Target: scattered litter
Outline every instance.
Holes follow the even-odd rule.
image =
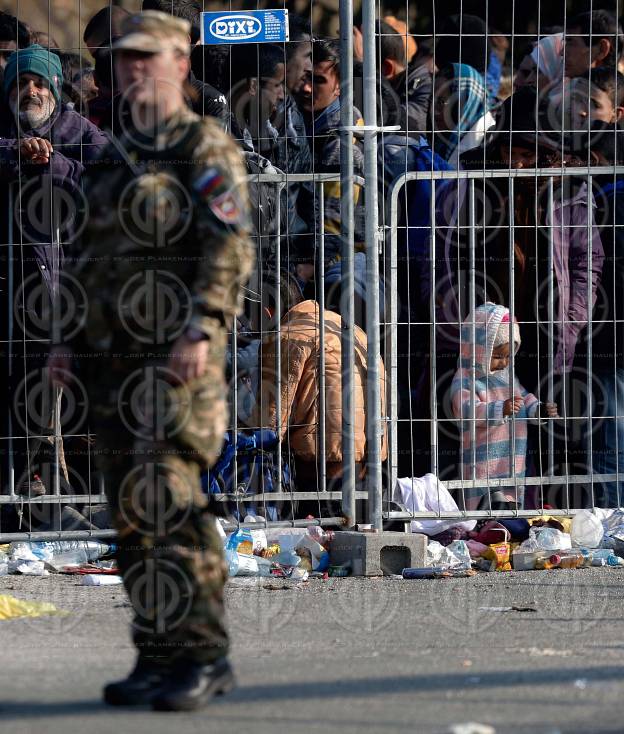
[[[44,561],[32,560],[25,560],[17,559],[14,561],[9,562],[9,573],[18,573],[23,575],[44,576],[48,576],[49,572],[45,567]]]
[[[302,588],[302,584],[305,582],[300,582],[292,583],[283,582],[281,583],[266,583],[262,585],[262,588],[272,591],[285,590],[290,590]]]
[[[576,679],[574,682],[574,687],[581,690],[585,690],[587,687],[588,682],[587,679]]]
[[[463,661],[462,662],[462,667],[472,667],[473,663],[472,660],[467,659]]]
[[[580,510],[573,518],[570,532],[573,545],[577,547],[590,548],[599,548],[604,535],[604,529],[601,520],[594,514],[588,510]]]
[[[312,525],[307,528],[279,528],[259,529],[239,528],[233,533],[223,538],[226,560],[228,564],[230,577],[260,577],[306,581],[311,573],[317,574],[320,579],[325,572],[330,575],[328,546],[333,537],[333,533],[324,531],[320,526]],[[259,519],[248,515],[243,522],[254,523]]]
[[[471,569],[457,568],[451,568],[444,566],[436,566],[438,567],[416,568],[406,568],[402,570],[402,579],[430,579],[449,578],[465,577],[477,575],[477,571]]]
[[[496,731],[494,727],[488,725],[472,722],[463,723],[452,725],[449,729],[449,734],[496,734]]]
[[[511,606],[501,606],[479,607],[478,611],[497,612],[501,613],[512,612],[523,612],[536,613],[538,610],[534,607],[526,607],[513,605]]]
[[[64,571],[68,567],[75,568],[90,563],[114,550],[114,546],[95,540],[86,541],[51,541],[21,542],[11,543],[8,547],[8,556],[7,569],[8,573],[19,573],[27,575],[48,576],[50,569],[54,572]],[[3,565],[0,559],[0,576],[2,572]]]
[[[0,595],[0,621],[8,620],[23,617],[37,617],[49,615],[62,616],[68,615],[69,612],[57,609],[53,604],[46,602],[29,601],[20,599],[7,595]]]
[[[553,648],[543,648],[531,647],[529,648],[521,648],[516,651],[520,654],[539,657],[568,657],[574,654],[572,650],[560,650]]]
[[[469,548],[465,541],[454,541],[448,546],[444,546],[438,542],[429,540],[426,551],[426,564],[428,567],[449,569],[454,568],[458,568],[467,569],[471,568],[471,560]]]
[[[81,582],[81,586],[106,586],[122,584],[123,580],[121,576],[106,574],[83,574]]]

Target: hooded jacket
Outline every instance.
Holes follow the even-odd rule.
[[[513,393],[523,398],[523,406],[513,418],[503,415],[504,402],[512,397],[509,368],[494,371],[490,369],[495,339],[503,319],[509,312],[508,308],[488,302],[476,308],[473,315],[469,315],[462,325],[459,365],[451,386],[451,399],[453,416],[461,421],[460,427],[463,453],[462,472],[464,480],[473,478],[480,479],[512,477],[512,452],[516,477],[524,477],[526,468],[527,420],[537,418],[539,403],[538,398],[526,391],[515,376]],[[466,509],[476,509],[487,488],[466,487],[464,497]],[[513,487],[501,488],[508,500],[522,504],[522,498],[518,498]],[[471,425],[474,409],[475,445],[471,444]],[[520,345],[518,341],[514,345],[514,354],[518,351]]]
[[[319,308],[315,301],[307,300],[291,308],[281,322],[281,413],[280,436],[283,440],[288,431],[288,446],[298,459],[309,464],[315,464],[319,453],[317,433],[319,417],[319,394],[320,382],[319,367],[320,349]],[[341,317],[336,313],[325,310],[326,415],[326,451],[327,473],[329,477],[339,476],[342,471]],[[355,326],[355,364],[353,394],[355,409],[355,462],[364,462],[366,455],[365,417],[366,413],[366,362],[367,342],[365,332]],[[276,335],[271,335],[261,348],[261,390],[257,403],[259,407],[255,425],[277,428],[276,398],[275,394],[276,376]],[[385,375],[383,362],[380,357],[381,393],[381,415],[385,414]],[[382,438],[382,459],[386,457],[385,423]]]

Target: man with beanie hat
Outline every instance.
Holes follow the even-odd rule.
[[[9,58],[4,72],[3,95],[9,111],[0,125],[0,165],[4,174],[3,181],[20,179],[22,185],[33,176],[52,174],[60,180],[70,179],[77,183],[87,164],[96,160],[107,141],[103,133],[79,113],[64,106],[60,94],[63,82],[61,63],[57,55],[36,44],[14,52]],[[45,164],[50,166],[40,170],[19,168],[26,162],[32,164]],[[62,148],[53,154],[55,144]]]
[[[81,196],[77,185],[85,167],[98,158],[107,140],[102,133],[86,119],[63,105],[60,95],[63,79],[59,57],[36,44],[13,52],[7,61],[2,85],[4,105],[0,107],[0,240],[3,244],[0,254],[0,383],[6,385],[8,395],[24,394],[27,381],[29,397],[48,384],[44,369],[49,335],[45,317],[50,315],[51,295],[62,286],[60,270],[63,252],[78,225]],[[45,493],[55,466],[39,450],[50,445],[41,436],[49,435],[50,415],[41,410],[31,416],[23,403],[33,402],[29,399],[9,402],[11,408],[2,414],[0,429],[0,491],[5,492],[14,484],[16,491],[32,496]],[[38,519],[49,520],[46,512]],[[12,442],[3,440],[13,435]]]

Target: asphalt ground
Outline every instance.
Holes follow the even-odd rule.
[[[236,580],[227,591],[228,618],[232,636],[232,658],[240,683],[235,691],[194,714],[153,713],[148,709],[113,709],[102,704],[99,692],[107,681],[125,676],[135,658],[129,635],[130,609],[122,587],[83,587],[75,576],[0,577],[0,594],[53,603],[69,615],[0,621],[0,725],[2,733],[64,734],[71,732],[142,734],[249,732],[255,734],[330,732],[349,734],[404,732],[428,733],[461,732],[456,726],[472,721],[492,728],[483,732],[530,734],[624,732],[624,568],[589,569],[479,574],[472,578],[404,581],[391,578],[313,580],[295,587],[268,580]],[[510,605],[535,611],[497,611]]]

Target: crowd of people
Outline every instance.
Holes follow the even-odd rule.
[[[387,233],[394,227],[398,244],[399,476],[416,476],[432,469],[432,451],[441,479],[479,480],[456,498],[468,510],[492,506],[487,480],[540,475],[616,473],[624,456],[624,334],[622,240],[624,190],[613,167],[619,163],[619,122],[624,112],[623,37],[618,19],[603,9],[568,18],[565,28],[550,28],[531,40],[505,37],[474,15],[450,16],[432,39],[413,36],[403,21],[389,15],[377,22],[378,124],[396,128],[379,136],[379,181],[354,185],[356,462],[358,478],[366,471],[366,263],[363,227],[367,188],[377,187],[383,203],[394,180],[406,172],[540,170],[530,177],[510,175],[453,178],[412,180],[402,188],[396,222],[379,213]],[[200,44],[200,4],[192,0],[142,0],[143,16],[158,11],[188,21],[190,52],[184,86],[185,105],[197,115],[212,118],[237,141],[249,176],[251,226],[257,262],[226,358],[235,389],[238,430],[277,429],[302,490],[319,489],[319,322],[325,323],[327,476],[339,487],[341,471],[341,204],[339,179],[316,184],[300,174],[340,174],[341,82],[346,74],[337,39],[314,39],[307,19],[290,14],[288,43],[209,46]],[[36,497],[51,491],[44,467],[59,461],[68,488],[89,472],[84,420],[65,427],[64,452],[54,439],[55,401],[43,387],[49,339],[42,313],[67,290],[62,257],[78,250],[86,216],[103,222],[113,214],[97,200],[85,201],[81,182],[102,165],[111,146],[123,157],[129,141],[136,145],[147,122],[137,118],[130,77],[120,84],[114,58],[131,15],[111,4],[95,14],[84,27],[84,55],[61,50],[54,39],[6,13],[0,14],[0,152],[2,211],[2,312],[11,316],[2,319],[0,371],[13,403],[3,417],[1,490]],[[185,208],[172,200],[154,172],[151,195],[137,204],[120,202],[116,217],[128,211],[135,235],[150,217],[167,233],[183,224]],[[362,126],[364,49],[361,29],[354,25],[353,127]],[[516,481],[502,492],[505,507],[526,507],[564,502],[548,488],[525,493]],[[575,494],[573,504],[621,505],[620,481],[591,484],[592,496]],[[352,136],[354,176],[364,177],[363,139]],[[600,166],[595,176],[564,175],[564,167]],[[532,422],[555,434],[554,451],[549,453],[542,433],[528,428]],[[286,174],[283,190],[256,177],[264,173]],[[225,194],[219,216],[226,223],[237,207]],[[384,327],[388,282],[380,283],[381,320]],[[221,185],[208,171],[205,190]],[[324,284],[325,313],[320,313],[319,290]],[[389,235],[380,262],[386,273]],[[437,440],[431,441],[430,423],[435,415]],[[158,160],[158,134],[149,144]],[[39,527],[54,520],[42,510]],[[382,458],[388,457],[384,419]],[[75,395],[71,416],[80,414]],[[159,228],[142,234],[157,239]],[[324,258],[317,256],[322,235]]]

